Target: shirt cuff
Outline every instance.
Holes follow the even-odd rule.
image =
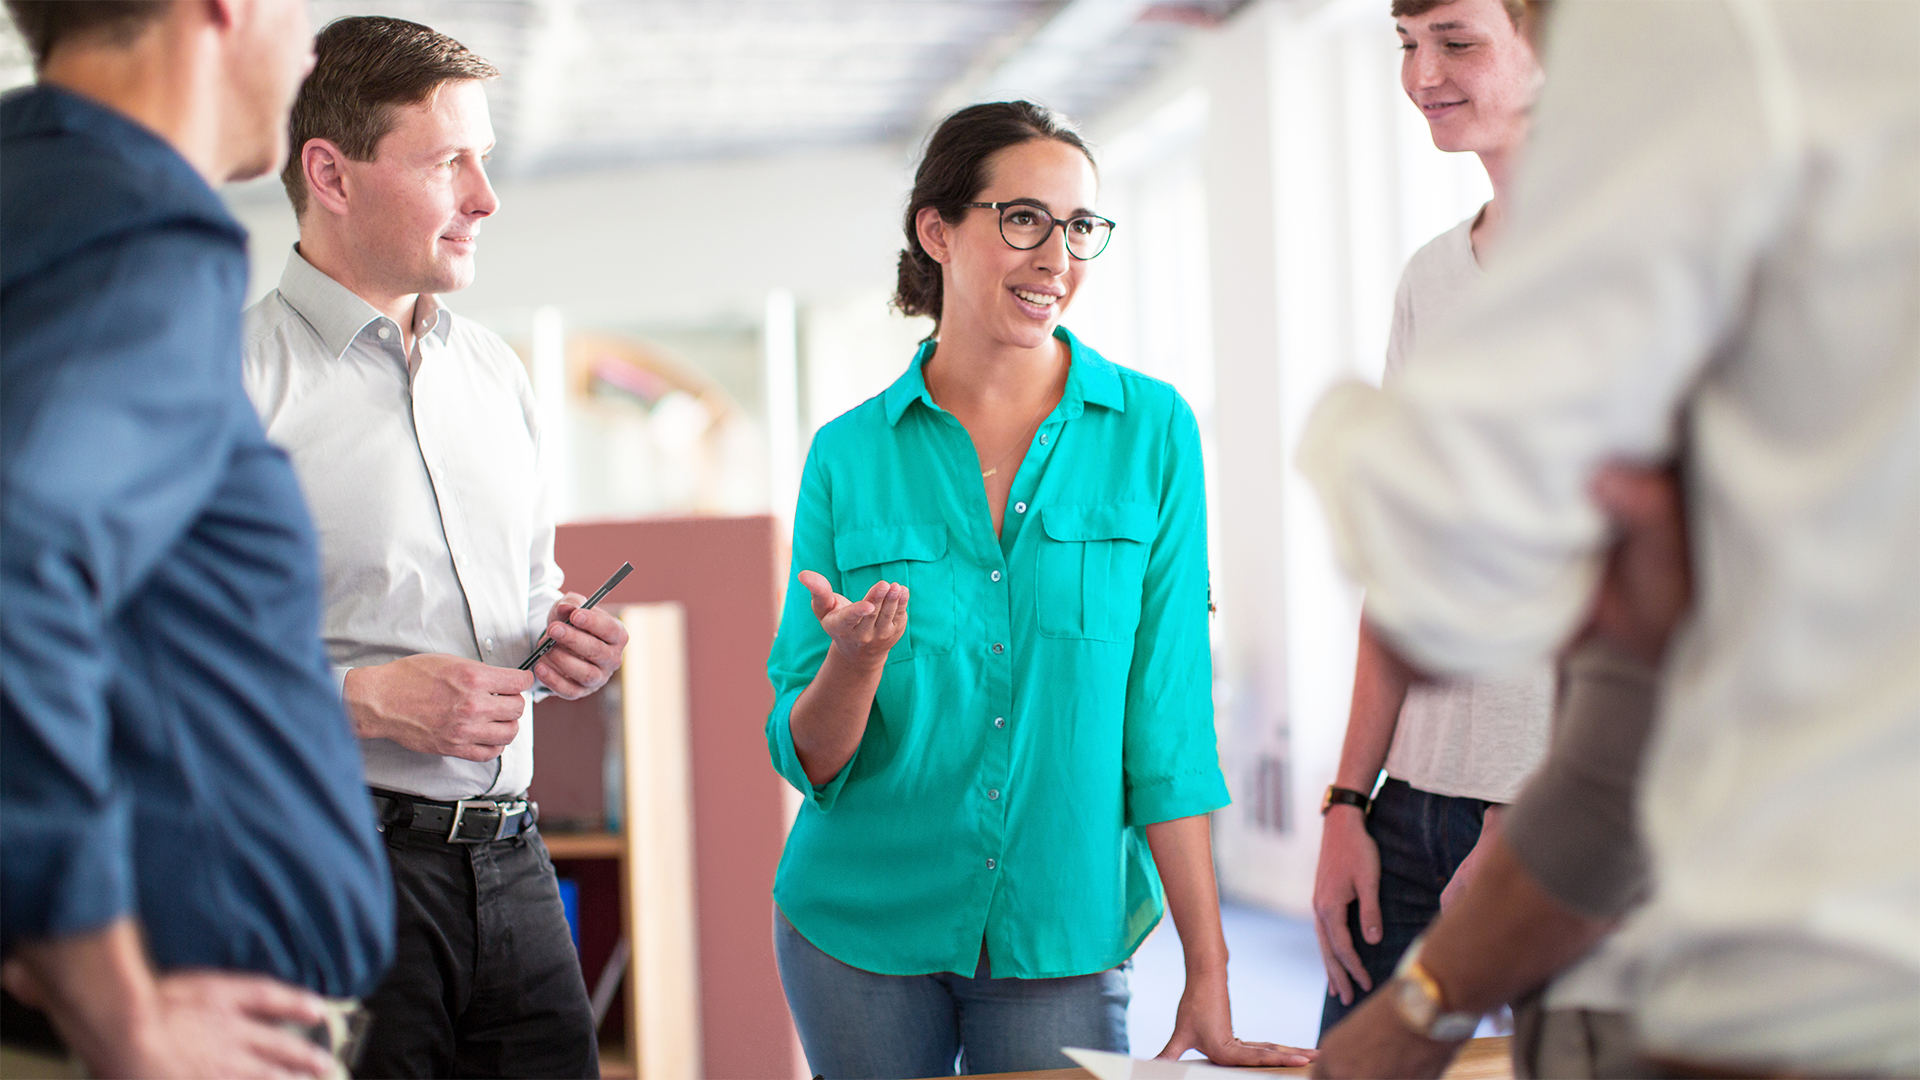
[[[786,781],[803,795],[808,803],[823,813],[832,809],[858,755],[858,750],[832,779],[821,786],[812,783],[798,759],[791,734],[791,711],[804,687],[781,696],[769,717],[767,732],[770,754],[775,767]]]
[[[1126,798],[1126,825],[1135,827],[1206,814],[1230,804],[1231,800],[1222,772],[1216,767],[1179,775],[1129,783]]]

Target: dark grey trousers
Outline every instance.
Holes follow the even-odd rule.
[[[434,835],[393,826],[386,835],[396,894],[396,959],[392,969],[366,1003],[373,1019],[356,1072],[361,1077],[598,1077],[597,1038],[589,1002],[548,854],[535,829],[513,838],[477,845],[449,844]]]

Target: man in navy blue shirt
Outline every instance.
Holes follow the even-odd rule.
[[[339,1063],[292,1030],[326,1018],[328,1002],[370,992],[391,957],[392,892],[354,744],[318,636],[320,592],[315,534],[287,457],[267,441],[240,384],[240,313],[247,274],[245,236],[209,185],[273,171],[284,149],[286,111],[313,55],[303,0],[208,0],[154,5],[7,1],[35,53],[41,84],[0,101],[0,515],[0,819],[4,820],[0,921],[7,991],[44,1011],[67,1046],[97,1076],[329,1075]]]

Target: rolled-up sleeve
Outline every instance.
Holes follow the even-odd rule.
[[[201,246],[218,242],[185,229],[74,257],[58,269],[13,285],[4,308],[4,489],[0,493],[5,542],[0,548],[0,642],[5,757],[0,769],[0,803],[8,831],[3,868],[5,949],[19,942],[91,932],[134,910],[129,807],[112,764],[113,734],[108,705],[116,666],[111,636],[116,613],[199,513],[227,466],[235,393],[221,387],[238,373],[219,369],[215,327],[236,322],[230,291],[214,281],[182,283],[181,274],[213,274]]]
[[[1793,134],[1755,88],[1753,46],[1726,5],[1571,5],[1555,28],[1556,49],[1506,235],[1478,289],[1419,346],[1420,356],[1384,391],[1349,383],[1336,388],[1315,408],[1302,441],[1298,462],[1322,499],[1341,563],[1366,587],[1369,620],[1414,661],[1438,673],[1462,675],[1520,668],[1561,645],[1585,611],[1598,571],[1606,527],[1586,492],[1593,473],[1611,459],[1652,461],[1671,455],[1676,411],[1750,296],[1755,255],[1771,239],[1796,183],[1784,162]]]
[[[830,811],[852,768],[852,760],[826,785],[813,785],[799,761],[791,730],[791,715],[795,702],[817,676],[831,642],[812,610],[809,591],[797,581],[800,571],[813,570],[834,579],[834,558],[831,489],[816,446],[809,454],[802,478],[795,515],[791,562],[779,630],[769,658],[768,673],[776,696],[766,729],[771,760],[777,771],[819,811]]]
[[[1142,613],[1127,681],[1123,753],[1127,825],[1138,826],[1211,812],[1230,801],[1218,760],[1211,695],[1211,664],[1208,628],[1209,589],[1204,476],[1197,422],[1185,402],[1174,396],[1159,468],[1160,500],[1158,526],[1149,550],[1141,597]]]

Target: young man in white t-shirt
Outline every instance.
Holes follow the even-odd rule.
[[[1321,1025],[1322,1035],[1393,972],[1405,949],[1464,884],[1499,827],[1501,814],[1545,752],[1553,703],[1554,675],[1549,665],[1503,677],[1416,685],[1362,623],[1351,711],[1339,766],[1323,807],[1323,835],[1314,895],[1317,935],[1330,982]],[[1476,152],[1490,177],[1495,196],[1476,215],[1423,246],[1409,261],[1398,288],[1386,360],[1389,380],[1400,370],[1420,334],[1451,311],[1479,274],[1479,260],[1501,228],[1510,170],[1527,134],[1529,111],[1544,77],[1522,25],[1526,11],[1521,0],[1394,0],[1392,10],[1404,52],[1402,86],[1429,123],[1436,147],[1446,152]],[[1389,779],[1372,793],[1383,764]]]

